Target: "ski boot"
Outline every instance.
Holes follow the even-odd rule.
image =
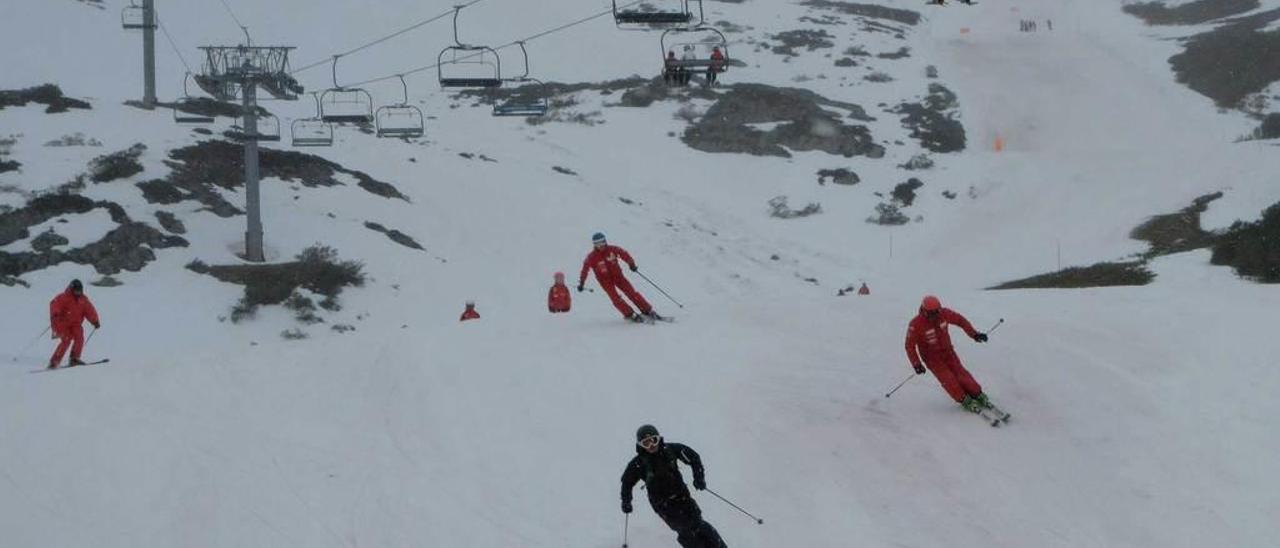
[[[85,362],[77,358],[72,358],[69,363],[67,367],[81,366],[85,365]]]
[[[46,369],[49,370],[53,370],[58,368],[58,363],[56,362],[52,362],[52,361],[47,365]]]
[[[634,323],[645,323],[646,321],[645,317],[639,314],[633,313],[625,319],[629,320]]]
[[[977,395],[972,397],[982,408],[991,409],[995,407],[989,400],[985,393],[981,393]]]
[[[654,311],[651,310],[643,315],[650,321],[657,321],[665,319]]]
[[[960,404],[963,409],[972,413],[980,413],[982,409],[982,405],[978,400],[971,396],[966,395],[964,399]]]

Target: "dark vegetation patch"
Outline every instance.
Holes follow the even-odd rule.
[[[904,225],[910,222],[910,218],[902,212],[897,204],[881,202],[875,208],[875,214],[867,218],[865,222],[886,226],[893,226]]]
[[[170,103],[158,102],[157,107],[174,109],[192,115],[212,117],[223,117],[236,119],[244,117],[245,110],[242,105],[236,103],[220,101],[206,97],[196,97],[189,100]],[[271,112],[260,106],[254,106],[258,116],[268,116]],[[141,107],[141,103],[129,102],[131,106]]]
[[[838,26],[848,24],[842,18],[830,15],[824,15],[818,18],[807,16],[803,16],[798,19],[801,22],[809,23],[819,25]]]
[[[785,196],[776,196],[768,201],[770,212],[770,216],[783,219],[799,218],[821,213],[821,205],[818,203],[810,203],[798,210],[791,208],[788,203],[788,198]]]
[[[860,182],[860,178],[854,171],[844,168],[836,169],[822,169],[817,172],[819,185],[824,185],[829,177],[834,184],[843,185],[855,185]]]
[[[225,141],[210,140],[170,151],[166,164],[173,171],[165,178],[137,183],[147,202],[166,205],[188,200],[200,202],[208,210],[221,217],[230,217],[243,212],[222,198],[219,189],[237,191],[244,185],[243,149],[237,144]],[[344,174],[355,178],[360,188],[379,196],[410,201],[394,185],[376,180],[362,172],[348,169],[321,157],[289,150],[260,149],[260,165],[262,178],[278,178],[288,182],[295,182],[309,188],[338,186],[344,184],[337,179],[337,174]]]
[[[1144,256],[1151,258],[1158,256],[1204,248],[1210,246],[1216,238],[1213,234],[1202,229],[1200,220],[1201,214],[1207,210],[1210,203],[1222,197],[1222,191],[1196,198],[1191,205],[1175,213],[1153,216],[1131,231],[1129,237],[1149,243],[1150,249]]]
[[[579,174],[571,169],[559,166],[553,166],[552,170],[558,173],[571,176],[576,176]]]
[[[865,33],[881,33],[893,35],[896,39],[905,39],[905,29],[873,20],[862,19],[858,22],[861,24],[860,32]]]
[[[1264,117],[1259,127],[1254,130],[1245,140],[1263,140],[1280,138],[1280,113],[1270,113]]]
[[[1280,202],[1265,209],[1260,220],[1252,222],[1237,221],[1223,234],[1214,241],[1211,261],[1213,265],[1231,265],[1239,276],[1265,283],[1280,283]]]
[[[104,183],[130,177],[143,171],[143,167],[138,160],[147,147],[140,142],[127,149],[97,157],[90,162],[88,174],[91,180],[96,183]]]
[[[1167,7],[1163,1],[1136,3],[1122,6],[1123,11],[1140,18],[1148,25],[1196,25],[1210,22],[1222,18],[1240,14],[1256,9],[1261,6],[1259,0],[1198,0],[1173,7]]]
[[[784,31],[770,37],[781,44],[775,45],[771,48],[772,53],[789,56],[799,56],[795,49],[804,48],[808,51],[814,51],[834,47],[834,36],[821,29],[814,30],[810,29]]]
[[[868,128],[862,125],[845,125],[840,116],[822,107],[832,107],[849,111],[848,118],[864,121],[872,120],[860,106],[827,99],[809,90],[790,88],[780,88],[757,84],[739,84],[731,87],[727,92],[713,95],[718,99],[698,121],[683,132],[682,141],[692,148],[706,152],[743,153],[761,156],[791,157],[789,150],[804,151],[819,151],[850,157],[860,155],[877,158],[884,156],[884,148],[875,143]],[[767,132],[750,125],[751,124],[779,123]]]
[[[20,169],[21,163],[16,161],[6,160],[0,160],[0,174],[12,171],[16,171]]]
[[[52,228],[31,239],[31,247],[36,251],[42,253],[46,253],[56,247],[69,244],[69,240],[63,236],[56,233]]]
[[[898,165],[898,167],[909,171],[931,169],[934,165],[933,160],[926,154],[918,154],[911,157],[907,162]]]
[[[95,138],[86,137],[82,132],[76,132],[44,143],[45,147],[100,147],[104,144]]]
[[[47,238],[39,245],[51,244],[43,251],[33,246],[36,251],[12,253],[0,252],[0,276],[13,277],[54,266],[66,262],[93,266],[98,273],[108,275],[117,273],[123,270],[138,271],[156,258],[153,250],[187,246],[189,242],[179,237],[165,235],[158,230],[144,223],[132,221],[118,204],[102,201],[95,201],[75,194],[49,194],[32,199],[22,208],[0,215],[0,246],[29,237],[29,227],[69,214],[82,214],[99,208],[107,210],[113,221],[119,225],[97,241],[78,248],[65,251],[53,249],[55,242],[67,243],[60,236]]]
[[[390,229],[378,223],[370,222],[366,221],[363,225],[367,228],[384,234],[390,239],[396,243],[409,248],[426,251],[416,240],[404,233],[398,230]]]
[[[1044,288],[1081,288],[1119,286],[1143,286],[1154,280],[1155,276],[1141,260],[1136,262],[1104,262],[1085,267],[1074,267],[1004,283],[988,288],[994,290]]]
[[[96,280],[90,282],[90,285],[97,287],[117,287],[124,284],[113,276],[107,275],[109,276],[104,276]]]
[[[18,107],[26,106],[29,102],[46,105],[46,113],[59,113],[66,112],[71,109],[91,109],[91,105],[87,102],[81,100],[65,97],[62,91],[56,84],[46,84],[29,88],[13,90],[0,90],[0,110],[11,106]]]
[[[929,93],[922,103],[902,103],[892,111],[902,116],[902,125],[911,130],[911,136],[919,140],[924,148],[932,152],[942,153],[963,151],[966,146],[966,134],[963,126],[956,118],[958,105],[955,94],[941,84],[929,83]]]
[[[901,59],[910,57],[910,48],[904,46],[894,52],[886,52],[877,54],[878,58],[893,60]]]
[[[892,198],[904,207],[908,207],[913,205],[916,195],[916,190],[924,186],[923,182],[916,178],[911,178],[907,181],[896,185],[891,194]]]
[[[858,66],[858,62],[850,57],[843,57],[834,61],[834,66],[845,68]]]
[[[1236,108],[1251,94],[1262,91],[1270,84],[1280,79],[1280,30],[1262,31],[1266,25],[1280,18],[1280,8],[1255,15],[1236,19],[1211,31],[1193,37],[1186,42],[1185,50],[1169,59],[1179,82],[1214,100],[1217,105],[1224,108]]]
[[[171,213],[162,210],[155,213],[157,220],[163,229],[174,234],[186,234],[186,229],[184,223]]]
[[[805,0],[802,5],[809,7],[834,10],[851,15],[889,20],[910,25],[916,25],[920,19],[920,14],[914,11],[891,8],[879,5],[855,3],[830,0]]]
[[[290,263],[210,266],[198,260],[188,264],[187,268],[197,273],[209,275],[221,281],[244,286],[244,295],[232,310],[231,318],[234,322],[253,317],[260,306],[282,304],[301,288],[326,297],[326,301],[333,300],[329,307],[340,308],[335,301],[345,287],[362,287],[366,280],[362,263],[355,261],[341,261],[333,248],[318,245],[306,249]]]

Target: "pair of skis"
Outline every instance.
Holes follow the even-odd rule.
[[[82,363],[84,364],[62,366],[55,368],[44,368],[30,371],[30,373],[40,373],[58,371],[75,367],[81,367],[109,363],[110,360],[105,358],[99,360]]]
[[[1002,424],[1007,424],[1012,415],[992,403],[989,407],[983,407],[978,410],[977,415],[987,422],[993,427],[998,427]]]

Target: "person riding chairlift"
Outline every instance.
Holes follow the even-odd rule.
[[[710,57],[711,63],[708,67],[706,73],[708,87],[713,86],[717,83],[717,74],[724,71],[725,57],[719,47],[713,47]]]

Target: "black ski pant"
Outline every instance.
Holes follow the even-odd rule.
[[[655,512],[671,529],[677,533],[677,540],[682,548],[728,548],[713,526],[702,519],[701,512],[696,502],[687,495],[675,495],[664,499],[649,499]]]

